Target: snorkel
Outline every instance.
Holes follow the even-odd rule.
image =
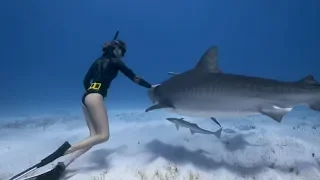
[[[113,50],[110,46],[109,47],[110,43],[105,43],[104,45],[103,43],[102,50],[103,52],[108,54],[108,53],[113,51]],[[119,29],[115,34],[114,37],[112,41],[115,41],[117,38],[119,33]]]
[[[117,39],[119,32],[119,30],[116,31],[118,32],[116,32],[114,37],[113,40],[113,41]]]
[[[117,38],[119,34],[119,29],[115,34],[112,41],[110,42],[106,42],[108,43],[103,44],[102,48],[103,54],[110,56],[111,55],[113,57],[118,57],[120,55],[122,58],[125,55],[126,51],[126,44],[121,40],[117,40]],[[119,51],[114,52],[116,51],[114,51],[116,47],[119,48],[120,48],[121,52],[118,52],[121,54],[115,53]]]

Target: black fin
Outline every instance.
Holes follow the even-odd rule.
[[[52,170],[38,176],[34,179],[32,180],[59,180],[63,173],[65,169],[65,165],[61,162],[59,162]]]

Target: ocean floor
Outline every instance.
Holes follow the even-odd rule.
[[[68,167],[62,180],[320,180],[320,113],[309,110],[303,110],[292,112],[284,117],[283,122],[280,124],[267,117],[261,116],[235,119],[217,119],[223,127],[222,138],[218,139],[212,135],[196,134],[192,135],[189,130],[184,128],[176,129],[175,125],[164,119],[168,117],[183,117],[166,111],[150,112],[146,113],[142,110],[113,110],[108,112],[110,117],[110,131],[111,135],[109,141],[94,147]],[[89,132],[86,126],[82,113],[62,114],[46,115],[35,117],[13,117],[9,119],[0,119],[0,178],[5,180],[14,175],[37,163],[55,150],[67,140],[72,144],[88,136]],[[210,119],[193,118],[185,117],[185,120],[195,123],[207,130],[216,131],[220,128]],[[55,165],[59,161],[67,157],[63,157],[40,169],[34,173],[43,171]]]

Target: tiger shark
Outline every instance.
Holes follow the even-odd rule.
[[[254,115],[264,115],[280,123],[285,115],[291,111],[295,106],[302,105],[307,105],[311,110],[320,111],[320,85],[311,74],[297,81],[282,81],[258,77],[233,74],[223,72],[218,65],[218,46],[211,46],[202,56],[196,65],[192,68],[181,73],[169,72],[172,76],[159,84],[154,86],[148,90],[148,96],[153,103],[150,107],[145,110],[147,112],[162,109],[168,109],[178,114],[193,117],[209,118],[232,117],[244,117]]]

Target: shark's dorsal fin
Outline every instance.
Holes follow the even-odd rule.
[[[214,47],[211,47],[206,51],[198,62],[196,66],[195,65],[195,69],[199,70],[203,72],[218,73],[222,73],[218,65],[218,50],[217,46],[212,46]]]
[[[298,81],[298,82],[312,85],[320,85],[319,82],[316,81],[312,75],[309,75],[305,77]]]

